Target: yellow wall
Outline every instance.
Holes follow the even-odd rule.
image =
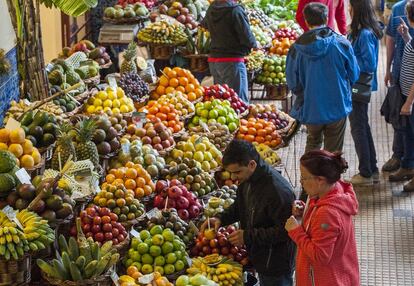
[[[62,50],[61,41],[62,43],[61,28],[61,15],[59,10],[55,9],[51,9],[44,7],[42,4],[40,13],[41,17],[42,37],[44,53],[45,61],[47,63],[53,59],[57,57],[58,53]]]

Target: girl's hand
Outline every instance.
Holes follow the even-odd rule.
[[[402,37],[406,43],[411,40],[411,37],[409,33],[409,29],[404,20],[401,19],[401,22],[397,30]]]
[[[295,229],[300,226],[300,225],[294,216],[293,215],[286,221],[285,226],[286,231],[288,231],[288,232],[294,229]]]
[[[405,102],[401,109],[400,114],[401,115],[410,116],[412,113],[412,104],[411,104],[407,102]]]

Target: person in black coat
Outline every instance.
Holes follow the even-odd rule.
[[[284,223],[291,215],[292,205],[295,199],[291,185],[273,168],[261,159],[255,148],[251,143],[241,140],[233,140],[226,149],[223,156],[223,165],[231,174],[233,179],[238,180],[240,184],[237,190],[237,197],[233,205],[218,217],[208,219],[216,231],[222,225],[227,225],[240,221],[240,229],[230,234],[228,238],[231,243],[236,246],[246,245],[249,258],[259,275],[260,286],[288,286],[293,285],[292,277],[294,269],[295,247],[284,228]],[[201,227],[201,231],[204,231],[208,224],[206,220]]]

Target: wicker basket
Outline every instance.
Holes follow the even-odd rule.
[[[113,18],[103,17],[103,19],[105,22],[117,25],[134,24],[142,23],[143,22],[149,19],[149,17],[147,16],[143,17],[138,16],[130,18],[129,18],[111,19]]]
[[[287,98],[289,93],[289,92],[288,88],[286,84],[282,84],[277,86],[271,85],[266,85],[265,88],[265,97],[266,99],[279,100],[283,100]]]
[[[30,254],[26,254],[18,260],[8,260],[0,259],[0,285],[2,286],[11,285],[15,286],[24,285],[28,285],[31,280],[31,263],[32,259]]]
[[[25,168],[27,172],[32,178],[38,175],[40,175],[44,173],[45,169],[45,158],[42,157],[40,162],[36,165],[31,168]]]
[[[112,247],[117,250],[117,253],[119,253],[121,258],[121,259],[125,257],[129,249],[130,237],[128,233],[128,236],[120,243]]]
[[[59,279],[56,279],[47,275],[46,273],[42,271],[41,274],[45,284],[43,285],[49,285],[70,286],[112,286],[112,281],[109,275],[108,274],[104,275],[91,279],[84,280],[75,282],[73,281],[63,281]]]
[[[43,147],[38,149],[42,157],[45,161],[45,162],[49,162],[52,158],[53,154],[53,150],[55,146],[55,143],[47,147]]]
[[[175,52],[176,48],[173,46],[164,46],[150,45],[150,49],[151,57],[157,60],[168,60]]]
[[[206,54],[195,54],[191,55],[184,56],[186,57],[184,58],[188,58],[190,62],[190,68],[189,68],[191,72],[197,72],[201,73],[205,72],[209,70],[208,57],[208,55]]]

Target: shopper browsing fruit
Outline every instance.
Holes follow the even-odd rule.
[[[240,182],[234,204],[218,217],[210,218],[210,226],[217,231],[220,226],[240,222],[240,229],[231,233],[227,239],[235,246],[246,245],[249,258],[259,275],[260,285],[267,286],[293,286],[292,273],[293,275],[295,248],[293,242],[289,239],[283,225],[291,214],[291,206],[294,200],[294,195],[291,185],[274,169],[262,160],[252,144],[242,140],[233,140],[226,149],[222,161],[224,166],[231,174],[232,179]],[[206,220],[201,227],[202,233],[209,226]]]
[[[296,243],[298,250],[296,261],[296,286],[353,286],[360,285],[359,276],[359,269],[354,229],[352,218],[358,212],[358,202],[351,184],[341,181],[341,175],[347,168],[347,162],[342,158],[341,153],[333,153],[323,150],[316,150],[306,153],[300,160],[301,184],[309,198],[306,205],[300,201],[296,201],[292,208],[293,215],[286,222],[285,227],[291,239]],[[302,218],[302,223],[298,223],[297,219]]]
[[[346,117],[352,111],[351,87],[359,77],[359,67],[351,45],[347,39],[334,32],[331,28],[326,27],[328,16],[328,7],[320,3],[310,3],[304,7],[305,20],[310,30],[302,35],[291,48],[287,57],[286,72],[288,87],[297,96],[291,114],[294,118],[306,125],[308,133],[305,152],[322,148],[322,141],[325,149],[331,151],[341,151],[343,147],[344,136],[346,127]]]
[[[251,31],[248,19],[244,8],[233,0],[216,0],[209,6],[205,17],[201,23],[202,26],[209,30],[211,39],[211,49],[208,61],[211,74],[213,76],[215,84],[226,84],[231,88],[235,90],[238,95],[245,103],[249,103],[247,72],[244,61],[244,57],[249,54],[251,49],[257,47],[256,41]]]

